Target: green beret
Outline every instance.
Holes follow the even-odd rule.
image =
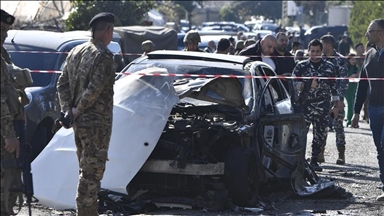
[[[1,22],[6,23],[4,24],[12,25],[14,22],[15,21],[15,17],[9,14],[2,9],[1,10]]]
[[[100,13],[94,16],[91,20],[89,24],[90,27],[94,27],[92,26],[98,22],[103,22],[114,23],[114,15],[111,13],[105,12],[101,12],[103,13]]]

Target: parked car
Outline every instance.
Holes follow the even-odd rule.
[[[3,46],[9,51],[12,60],[14,64],[22,68],[28,68],[32,70],[48,71],[46,70],[60,71],[66,58],[67,54],[72,48],[89,40],[91,37],[83,34],[63,33],[32,30],[10,30]],[[35,159],[40,152],[44,149],[53,136],[52,128],[55,120],[59,117],[60,111],[56,87],[57,81],[60,73],[32,73],[33,82],[32,86],[26,88],[26,93],[30,100],[30,104],[25,106],[27,121],[27,141],[32,144],[31,161]],[[118,43],[112,41],[109,46],[113,50],[118,50]]]
[[[179,51],[184,49],[185,47],[185,45],[183,41],[184,38],[186,33],[177,33],[178,38],[177,49],[178,51],[179,49]]]
[[[269,30],[253,30],[252,33],[256,34],[254,35],[260,34],[261,39],[262,38],[269,34],[274,35],[275,35],[277,34],[273,31]]]
[[[276,30],[279,26],[273,23],[265,22],[264,22],[260,24],[255,24],[253,30],[253,31],[258,30],[269,30],[273,32],[277,31]]]
[[[348,27],[346,26],[341,26],[343,25],[339,26],[314,26],[308,29],[304,34],[304,36],[303,47],[307,47],[307,44],[313,39],[318,39],[325,35],[329,32],[331,33],[337,42],[339,36],[343,35],[345,31],[348,31]]]
[[[244,32],[248,32],[251,30],[245,25],[240,23],[230,22],[203,22],[202,25],[201,31],[212,30],[219,30],[233,32],[243,31]]]

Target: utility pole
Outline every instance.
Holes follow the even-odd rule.
[[[282,15],[281,20],[283,25],[285,25],[286,18],[288,18],[288,1],[283,0],[282,3]]]

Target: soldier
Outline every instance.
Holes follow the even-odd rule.
[[[32,83],[32,79],[29,70],[19,68],[13,64],[7,51],[3,46],[10,26],[14,23],[15,17],[2,10],[1,11],[1,136],[1,161],[4,162],[7,160],[15,158],[15,151],[18,158],[20,145],[21,146],[26,144],[26,121],[24,107],[29,101],[25,93],[24,89]],[[22,204],[21,193],[9,192],[9,187],[21,188],[20,181],[21,183],[21,174],[20,169],[6,169],[1,165],[1,216],[13,214],[13,207],[15,206],[18,195],[19,197],[19,204]]]
[[[148,53],[153,51],[154,49],[154,44],[151,40],[147,40],[141,43],[143,44],[141,45],[143,52],[142,56],[146,56]]]
[[[327,131],[326,130],[329,117],[329,109],[337,118],[338,110],[337,106],[339,99],[339,95],[337,91],[337,83],[333,80],[327,80],[321,79],[320,81],[312,80],[311,88],[309,91],[308,97],[302,107],[307,127],[307,133],[311,124],[313,125],[312,157],[311,158],[310,164],[315,171],[322,171],[322,167],[320,167],[317,160],[325,141]],[[321,43],[318,39],[314,39],[308,44],[309,59],[298,62],[291,76],[300,77],[335,77],[336,73],[333,64],[325,60],[320,57],[323,48]],[[300,92],[303,91],[305,80],[295,80],[296,91]],[[331,109],[331,100],[333,104],[333,108]]]
[[[114,26],[114,14],[103,12],[93,17],[89,24],[92,29],[92,39],[89,41],[72,49],[68,56],[62,73],[58,81],[57,86],[61,109],[65,114],[65,118],[70,118],[72,121],[79,165],[79,179],[76,198],[77,216],[89,216],[98,215],[98,193],[100,189],[100,183],[104,173],[107,159],[112,127],[113,96],[114,94],[113,89],[115,73],[115,68],[112,54],[106,46],[112,41]],[[68,128],[62,121],[62,126]]]
[[[343,124],[345,116],[345,112],[344,97],[345,97],[349,82],[348,79],[344,79],[340,80],[336,80],[337,84],[339,98],[338,107],[339,110],[338,117],[332,120],[332,124],[335,131],[336,137],[336,144],[338,152],[338,158],[336,164],[342,165],[345,164],[345,135],[344,128]],[[320,38],[323,48],[323,57],[328,61],[332,63],[335,67],[337,77],[344,78],[348,78],[348,63],[347,59],[335,50],[336,41],[332,35],[325,35]],[[321,163],[325,161],[324,156],[324,147],[322,150],[318,158],[318,162]]]
[[[199,49],[198,46],[198,45],[201,41],[200,35],[199,35],[198,31],[194,30],[190,30],[185,36],[183,40],[183,41],[185,45],[185,49],[184,47],[183,51],[191,51],[204,52],[204,51]]]

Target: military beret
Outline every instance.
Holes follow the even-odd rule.
[[[98,22],[103,22],[114,23],[114,15],[111,13],[105,12],[101,12],[103,13],[100,13],[94,16],[91,20],[89,24],[90,27],[94,27],[92,26]]]
[[[1,22],[5,23],[9,25],[12,25],[14,22],[15,21],[15,17],[9,14],[5,11],[2,8],[1,11]]]

